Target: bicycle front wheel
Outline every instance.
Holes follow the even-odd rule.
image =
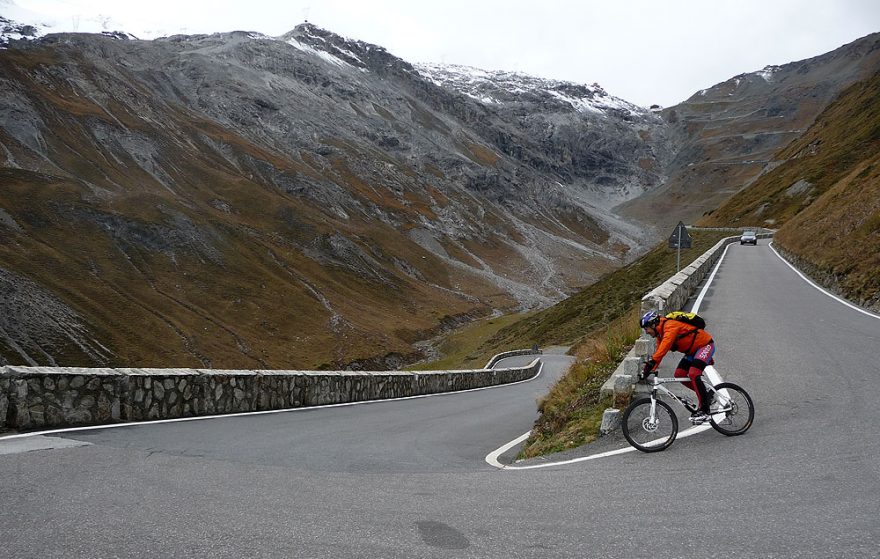
[[[720,413],[713,413],[710,420],[711,426],[717,431],[727,436],[736,436],[744,433],[751,427],[754,417],[754,408],[752,400],[746,391],[734,383],[724,382],[714,387],[716,391],[712,409],[718,408]]]
[[[634,447],[643,452],[655,452],[665,450],[674,442],[678,432],[678,423],[677,418],[671,407],[664,402],[646,397],[632,402],[625,411],[622,418],[622,430],[627,441]]]

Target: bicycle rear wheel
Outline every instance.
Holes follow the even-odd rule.
[[[754,407],[751,399],[747,392],[736,384],[724,382],[714,387],[716,391],[712,407],[721,409],[720,413],[711,414],[710,424],[715,430],[727,436],[736,436],[744,433],[751,427],[754,417]]]
[[[663,401],[653,400],[656,404],[652,413],[652,400],[648,396],[632,402],[625,411],[622,418],[622,431],[627,441],[634,447],[643,452],[655,452],[665,450],[674,442],[678,432],[678,423],[677,418],[671,407]]]

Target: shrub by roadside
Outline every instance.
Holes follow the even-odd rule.
[[[603,330],[597,331],[580,342],[575,349],[576,360],[569,370],[538,403],[540,415],[519,457],[527,458],[564,450],[591,442],[597,437],[603,411],[614,403],[611,398],[600,398],[600,388],[632,346],[639,334],[637,325],[639,308],[637,304],[621,317],[617,318]]]

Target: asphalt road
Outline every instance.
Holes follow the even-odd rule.
[[[536,417],[535,402],[566,365],[566,357],[546,354],[544,372],[534,381],[502,388],[426,398],[278,414],[67,433],[60,439],[35,439],[30,445],[60,448],[23,452],[22,442],[0,441],[0,557],[543,557],[877,557],[880,546],[880,413],[875,410],[880,320],[852,310],[806,284],[761,242],[758,247],[732,245],[700,309],[719,345],[715,363],[725,379],[744,385],[756,403],[756,422],[747,434],[729,439],[711,430],[678,440],[666,451],[653,454],[630,452],[605,458],[526,470],[497,469],[484,462],[485,455],[528,430]],[[565,455],[568,459],[627,445],[612,438]],[[661,369],[669,371],[677,359],[668,358]]]

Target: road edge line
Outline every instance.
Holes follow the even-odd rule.
[[[880,320],[880,316],[864,309],[844,299],[833,294],[817,284],[804,274],[788,261],[773,247],[773,243],[769,243],[768,246],[780,260],[788,266],[799,276],[810,285],[824,294],[853,309],[872,318]]]
[[[707,292],[709,287],[713,281],[716,274],[729,249],[734,243],[732,242],[727,244],[722,254],[704,285],[692,307],[691,312],[697,313]]]
[[[487,463],[501,470],[527,470],[559,466],[565,465],[618,455],[636,451],[636,448],[629,446],[588,456],[554,462],[521,466],[500,464],[496,458],[526,438],[530,433],[530,431],[487,455],[485,459]],[[711,429],[711,425],[701,425],[692,427],[681,432],[677,435],[676,440],[688,437]]]

